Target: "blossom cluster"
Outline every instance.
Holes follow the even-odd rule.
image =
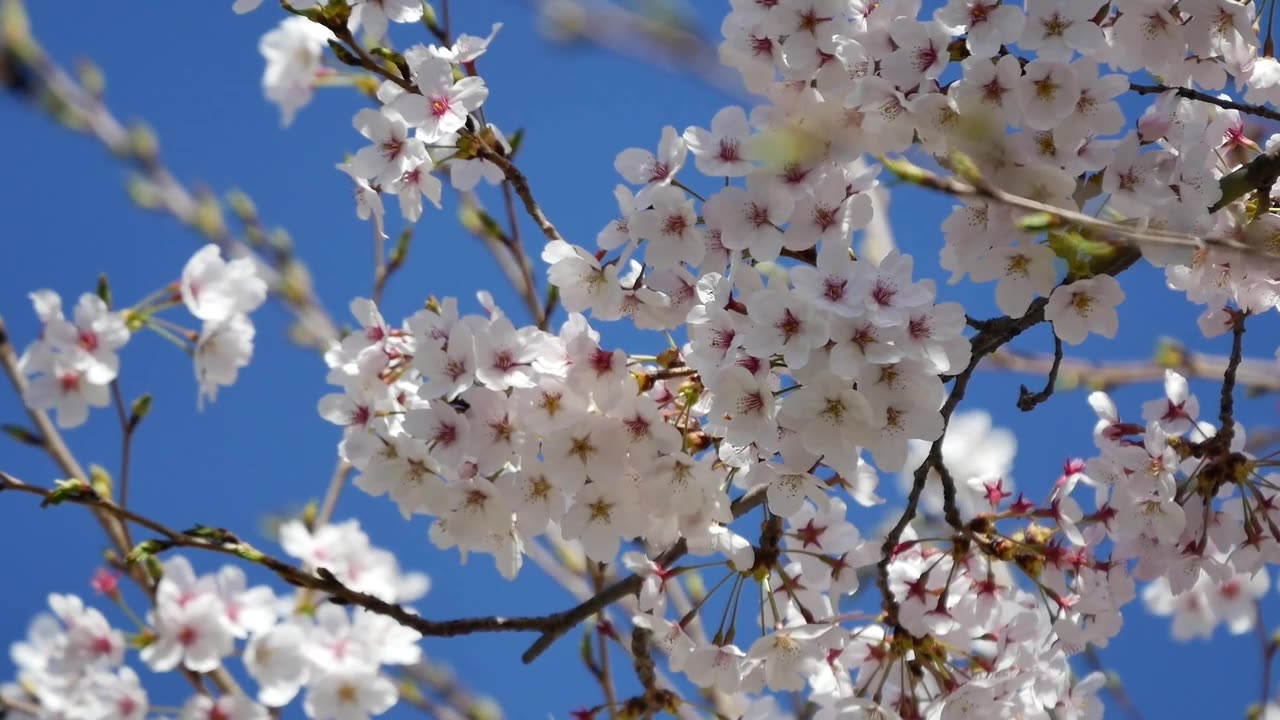
[[[29,294],[41,327],[38,337],[25,348],[17,363],[23,374],[32,376],[23,400],[32,409],[55,411],[58,426],[69,428],[80,426],[88,419],[89,407],[106,407],[111,401],[109,388],[119,375],[119,352],[137,330],[146,326],[174,341],[192,354],[200,400],[216,398],[217,388],[235,383],[239,370],[251,360],[255,330],[248,315],[266,300],[267,288],[249,257],[225,261],[218,246],[210,244],[198,251],[184,267],[179,281],[125,310],[112,310],[103,294],[83,293],[69,319],[64,316],[61,297],[52,290],[40,290]],[[187,331],[157,314],[180,303],[202,324],[200,331]]]
[[[1255,4],[1233,0],[949,0],[923,18],[920,0],[732,0],[718,53],[760,103],[720,109],[705,127],[664,128],[655,148],[626,148],[615,157],[617,214],[587,248],[552,233],[539,254],[566,318],[522,324],[478,292],[479,314],[437,298],[398,323],[364,297],[349,304],[358,327],[326,350],[327,382],[338,389],[319,399],[318,414],[343,429],[337,452],[363,492],[391,499],[404,517],[427,516],[435,546],[491,555],[502,576],[515,578],[538,537],[581,551],[601,573],[627,571],[641,578],[630,619],[692,684],[740,700],[742,717],[782,717],[767,693],[806,691],[820,718],[1100,717],[1101,674],[1072,675],[1072,657],[1116,638],[1131,600],[1171,616],[1176,638],[1252,629],[1271,563],[1280,561],[1280,478],[1250,452],[1229,407],[1233,370],[1217,418],[1204,418],[1185,378],[1172,370],[1137,422],[1125,422],[1106,393],[1093,393],[1095,457],[1069,461],[1042,501],[1014,493],[1008,474],[1014,446],[981,415],[955,411],[977,362],[994,350],[966,330],[1051,322],[1057,348],[1117,334],[1124,292],[1116,275],[1138,258],[1113,238],[1128,238],[1201,312],[1203,334],[1240,333],[1243,320],[1280,306],[1275,260],[1280,227],[1268,182],[1256,198],[1233,187],[1253,155],[1278,149],[1280,134],[1258,144],[1239,111],[1195,96],[1234,83],[1250,102],[1280,102],[1280,63],[1260,51]],[[444,203],[443,171],[458,192],[511,180],[512,145],[481,111],[490,91],[476,64],[498,32],[391,50],[389,24],[425,21],[419,1],[307,2],[262,40],[264,90],[289,123],[320,83],[345,71],[322,62],[326,47],[344,48],[360,30],[379,52],[337,56],[377,78],[352,125],[369,143],[338,166],[354,181],[356,212],[385,240],[387,197],[410,224]],[[251,587],[237,570],[199,577],[183,559],[169,559],[139,641],[141,660],[154,670],[217,671],[240,639],[258,703],[233,693],[190,701],[191,717],[257,718],[302,694],[309,718],[363,717],[389,710],[397,693],[380,668],[416,662],[418,634],[381,615]],[[173,334],[153,313],[181,302],[205,325],[191,340],[202,397],[233,381],[253,350],[250,314],[267,294],[249,259],[224,260],[212,245],[190,260],[178,284],[127,311],[87,294],[67,321],[54,293],[32,294],[44,330],[21,360],[32,380],[26,401],[73,427],[107,401],[120,347],[143,325]],[[124,661],[124,637],[74,597],[58,596],[16,655],[22,692],[65,717],[140,716],[148,700]],[[993,283],[998,320],[973,320],[901,251],[857,255],[851,238],[877,219],[872,194],[914,149],[971,185],[943,225],[939,261],[953,282]],[[426,589],[350,524],[308,529],[295,522],[280,531],[286,552],[387,603],[410,601]],[[881,473],[902,473],[910,500],[901,524],[871,533]],[[666,335],[667,344],[649,355],[609,344],[601,328],[614,321]],[[1170,85],[1131,123],[1117,99],[1133,88],[1126,73],[1146,73]],[[874,576],[883,612],[868,616],[841,607]],[[719,580],[693,605],[677,578],[694,570]],[[738,618],[743,598],[758,597],[758,634]],[[760,523],[737,521],[763,504]],[[706,559],[672,566],[686,553]]]
[[[849,237],[871,221],[879,169],[864,154],[905,152],[917,143],[944,164],[961,162],[986,186],[1071,212],[1103,210],[1158,237],[1181,232],[1272,245],[1274,215],[1218,212],[1221,178],[1238,168],[1249,141],[1240,113],[1165,92],[1128,132],[1117,98],[1130,84],[1103,66],[1218,90],[1228,74],[1252,89],[1266,83],[1255,70],[1251,6],[1213,0],[1200,3],[1121,2],[1036,2],[1024,8],[981,0],[953,0],[922,21],[919,1],[733,2],[719,53],[764,104],[723,109],[705,127],[665,128],[656,149],[629,148],[616,157],[618,217],[599,232],[594,250],[552,239],[540,254],[569,317],[557,333],[516,325],[482,296],[486,316],[458,316],[455,301],[436,303],[393,327],[365,300],[352,305],[361,327],[329,355],[330,381],[344,390],[321,401],[321,414],[346,428],[340,454],[362,471],[361,488],[393,497],[405,515],[429,514],[436,544],[492,553],[508,577],[518,571],[522,546],[543,532],[581,543],[587,558],[613,563],[621,541],[640,538],[648,554],[627,554],[625,566],[646,578],[636,623],[655,631],[675,670],[722,692],[803,689],[822,707],[855,717],[873,679],[876,702],[903,714],[1001,712],[1032,717],[1054,708],[1093,713],[1095,679],[1073,688],[1067,660],[1089,644],[1103,646],[1120,630],[1120,608],[1137,595],[1128,573],[1168,583],[1168,598],[1224,596],[1214,616],[1245,628],[1261,565],[1227,563],[1238,542],[1209,547],[1196,521],[1226,485],[1193,494],[1203,469],[1192,463],[1151,486],[1133,480],[1169,453],[1238,453],[1243,431],[1219,449],[1211,426],[1151,425],[1146,446],[1122,436],[1088,467],[1073,462],[1043,504],[1015,500],[1002,477],[968,484],[970,525],[947,542],[919,540],[908,527],[887,563],[889,618],[915,645],[875,624],[850,631],[841,625],[837,598],[859,588],[857,572],[883,559],[848,517],[848,503],[876,505],[877,473],[904,470],[914,442],[939,440],[950,416],[944,379],[966,372],[973,357],[962,306],[938,300],[934,281],[915,279],[911,256],[855,257]],[[996,282],[995,303],[1011,318],[1022,318],[1037,300],[1060,341],[1077,345],[1091,333],[1114,338],[1124,292],[1083,233],[1047,232],[996,200],[980,196],[957,207],[943,227],[942,265],[957,281]],[[431,141],[467,145],[441,133],[440,121],[480,144],[488,125],[477,115],[456,121],[444,111],[482,101],[474,63],[448,73],[411,62],[417,90],[384,80],[379,111],[363,111],[356,124],[375,143],[346,168],[358,181],[361,214],[383,222],[376,191],[400,193],[405,175],[396,152],[411,128]],[[721,554],[730,570],[762,586],[761,637],[745,651],[723,636],[697,641],[687,634],[689,619],[667,620],[663,589],[674,571],[652,561],[681,539],[693,554]],[[1277,305],[1273,266],[1241,251],[1152,243],[1141,244],[1148,261],[1166,268],[1170,285],[1206,307],[1201,323],[1207,335],[1227,331],[1238,312],[1260,313]],[[661,356],[637,356],[604,346],[592,324],[623,320],[640,329],[687,332]],[[731,488],[764,490],[768,519],[758,541],[732,530]],[[945,657],[907,688],[888,677],[891,665]],[[1121,475],[1123,491],[1101,490],[1087,517],[1071,494],[1080,482],[1109,489]],[[690,169],[724,183],[701,195]],[[1170,376],[1168,404],[1185,395],[1185,380]],[[446,57],[441,48],[414,47],[405,58]],[[1168,576],[1184,561],[1195,566],[1176,584]],[[964,666],[968,682],[958,683],[947,668]],[[1146,591],[1154,608],[1162,586]]]
[[[267,585],[250,586],[243,570],[228,564],[212,574],[198,575],[185,557],[176,555],[157,565],[161,576],[154,589],[155,607],[142,621],[130,610],[117,577],[104,571],[94,580],[94,587],[139,624],[131,635],[112,626],[104,614],[74,595],[52,594],[48,600],[52,613],[39,615],[32,623],[27,641],[14,644],[10,652],[18,670],[17,682],[0,688],[0,698],[35,701],[43,717],[65,720],[138,720],[157,716],[151,708],[155,704],[127,660],[131,649],[153,673],[179,669],[204,675],[221,670],[236,653],[258,689],[251,696],[221,685],[222,695],[210,696],[202,686],[182,705],[179,720],[267,720],[271,708],[282,708],[301,696],[307,718],[352,720],[381,714],[396,704],[399,690],[383,668],[416,664],[421,656],[418,633],[385,616],[359,608],[349,611],[303,589],[279,596]],[[413,602],[426,591],[426,576],[402,572],[391,553],[372,546],[355,521],[322,526],[314,532],[295,519],[280,527],[280,540],[286,552],[312,567],[324,567],[348,585],[392,603]]]

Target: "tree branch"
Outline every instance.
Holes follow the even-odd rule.
[[[1163,381],[1166,370],[1174,370],[1189,378],[1222,380],[1230,358],[1223,356],[1194,353],[1177,346],[1167,350],[1171,358],[1145,361],[1093,362],[1075,359],[1063,359],[1060,364],[1059,383],[1063,389],[1079,386],[1092,390],[1108,390],[1124,385]],[[1046,354],[1023,353],[1007,348],[1003,348],[990,355],[981,370],[1002,370],[1033,375],[1044,375],[1050,372],[1054,358]],[[1242,360],[1237,369],[1238,384],[1254,392],[1280,391],[1280,375],[1274,371],[1275,360],[1266,358],[1248,358]]]
[[[1235,110],[1246,114],[1253,115],[1273,120],[1280,121],[1280,113],[1262,106],[1238,102],[1208,94],[1191,88],[1158,84],[1149,85],[1133,83],[1129,83],[1129,89],[1141,95],[1156,94],[1162,94],[1169,91],[1174,91],[1178,96],[1183,98],[1207,103],[1226,109]]]
[[[1021,411],[1029,412],[1052,396],[1056,386],[1063,357],[1063,345],[1060,338],[1054,335],[1054,343],[1055,347],[1052,361],[1044,388],[1036,393],[1031,393],[1025,385],[1021,386],[1017,406]]]
[[[4,472],[0,472],[0,491],[15,491],[42,497],[44,506],[68,503],[85,506],[151,531],[159,537],[141,543],[128,553],[126,561],[134,564],[143,557],[178,547],[192,548],[237,557],[264,567],[291,585],[327,594],[331,603],[359,606],[390,618],[426,636],[454,636],[486,631],[543,631],[557,623],[557,615],[534,617],[479,617],[440,621],[427,620],[398,604],[388,602],[369,594],[354,590],[344,584],[325,568],[318,568],[312,573],[266,554],[239,539],[234,533],[224,529],[200,526],[184,531],[175,530],[99,496],[86,482],[75,488],[52,490],[28,484]]]
[[[1044,314],[1048,301],[1048,297],[1041,297],[1032,302],[1026,313],[1019,318],[1004,317],[970,323],[982,328],[971,340],[971,359],[967,367],[955,377],[952,390],[940,411],[944,421],[943,433],[931,445],[927,457],[914,474],[905,510],[882,542],[880,560],[877,564],[877,582],[889,621],[895,624],[897,620],[898,604],[890,590],[888,579],[889,566],[897,552],[902,534],[916,515],[919,501],[932,469],[938,472],[942,485],[945,515],[949,526],[958,531],[965,531],[956,504],[956,489],[954,481],[943,466],[942,448],[950,418],[965,394],[972,375],[984,358],[998,350],[1026,330],[1044,321]],[[1100,273],[1115,275],[1131,267],[1141,256],[1134,248],[1116,256]]]
[[[1242,360],[1243,348],[1243,338],[1245,331],[1245,319],[1249,313],[1243,311],[1232,312],[1232,347],[1223,379],[1220,396],[1219,424],[1220,428],[1216,439],[1220,439],[1221,446],[1225,451],[1229,449],[1234,436],[1235,425],[1234,420],[1234,393],[1237,377],[1237,371]]]

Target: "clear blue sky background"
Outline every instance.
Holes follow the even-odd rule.
[[[108,102],[122,119],[144,118],[155,127],[171,169],[187,184],[248,191],[267,223],[288,228],[315,275],[320,296],[341,320],[350,297],[369,293],[369,231],[353,216],[348,179],[332,166],[363,141],[349,126],[360,100],[347,91],[323,91],[287,131],[261,95],[258,38],[281,18],[272,4],[245,18],[232,15],[229,0],[192,3],[37,2],[29,4],[35,30],[53,56],[66,64],[81,56],[94,58],[106,72]],[[198,522],[225,526],[265,544],[257,530],[265,514],[292,510],[322,493],[332,468],[337,431],[316,416],[315,403],[327,390],[320,359],[284,340],[287,315],[273,304],[258,314],[257,356],[239,381],[201,414],[195,410],[195,386],[188,360],[155,336],[138,336],[124,353],[122,382],[128,397],[153,392],[155,407],[138,434],[132,491],[137,509],[181,528]],[[455,2],[454,30],[485,34],[494,20],[508,23],[480,68],[492,90],[486,113],[505,130],[528,130],[520,161],[546,211],[568,239],[586,245],[613,215],[614,155],[625,146],[655,146],[663,125],[704,125],[729,98],[693,80],[593,49],[552,47],[537,33],[534,13],[521,2]],[[137,210],[122,190],[126,172],[93,141],[69,133],[7,95],[0,102],[5,181],[0,206],[5,221],[0,263],[0,310],[19,345],[37,331],[26,293],[41,286],[59,290],[68,305],[103,272],[109,274],[118,302],[129,303],[176,276],[199,241],[170,218]],[[1149,617],[1136,603],[1125,613],[1125,633],[1101,656],[1121,675],[1145,717],[1234,717],[1259,696],[1259,643],[1252,634],[1177,647],[1168,637],[1168,620]],[[39,509],[28,497],[0,496],[0,541],[6,548],[0,584],[0,645],[20,637],[50,591],[84,593],[104,543],[95,524],[80,508]],[[430,573],[434,589],[417,607],[429,617],[554,612],[574,602],[529,564],[515,586],[500,579],[485,556],[459,567],[455,551],[439,552],[426,540],[427,520],[402,521],[391,502],[345,493],[337,517],[359,516],[377,544],[396,550],[404,565]],[[470,685],[501,700],[511,718],[565,717],[570,709],[598,703],[599,692],[577,660],[577,634],[561,642],[529,668],[518,661],[530,635],[427,639],[426,652],[453,664]],[[488,253],[458,226],[450,204],[443,213],[429,209],[417,232],[410,263],[393,281],[384,306],[389,318],[403,318],[429,295],[455,295],[474,312],[474,290],[488,287],[516,318],[524,314]],[[1028,416],[1014,408],[1019,382],[1038,387],[1042,379],[981,374],[963,406],[988,408],[999,424],[1016,428],[1020,445],[1015,478],[1039,497],[1067,457],[1091,452],[1092,415],[1081,392],[1061,394]],[[1225,353],[1227,340],[1201,341],[1194,322],[1198,310],[1164,290],[1159,274],[1144,266],[1125,280],[1130,299],[1121,307],[1122,339],[1091,339],[1073,354],[1107,358],[1147,358],[1160,335],[1182,338],[1195,349]],[[937,277],[938,225],[951,204],[941,198],[905,191],[895,194],[892,215],[898,242],[917,257],[918,275]],[[116,468],[119,440],[112,412],[105,409],[68,436],[81,461]],[[0,443],[0,467],[31,482],[49,483],[56,472],[37,451]],[[993,315],[992,286],[941,287],[942,297],[964,301],[975,316]],[[1254,355],[1272,353],[1279,336],[1274,315],[1251,326]],[[1153,385],[1116,392],[1124,416],[1137,418],[1141,401],[1161,392]],[[1254,422],[1275,417],[1275,399],[1244,401],[1241,418]],[[727,2],[699,0],[700,21],[713,37]],[[154,704],[179,705],[186,697],[181,685],[151,683]],[[24,413],[8,391],[0,392],[0,420],[15,421]],[[1042,326],[1020,341],[1023,348],[1051,350],[1049,330]],[[1273,590],[1266,599],[1270,618],[1280,618]],[[12,676],[8,658],[0,656],[0,678]],[[1214,387],[1196,384],[1208,408]],[[896,485],[890,476],[881,485],[894,498]],[[627,334],[613,339],[639,352]],[[876,519],[859,516],[854,521],[870,529]],[[199,567],[213,568],[212,558],[195,557]]]

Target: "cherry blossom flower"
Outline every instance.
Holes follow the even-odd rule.
[[[434,143],[462,129],[469,114],[477,110],[484,103],[489,91],[481,77],[467,76],[454,82],[452,66],[448,61],[435,57],[425,57],[413,69],[413,77],[421,93],[402,93],[389,104],[389,108],[397,112],[410,125],[419,129],[423,142]]]
[[[934,16],[952,35],[965,35],[966,46],[973,58],[988,58],[995,56],[1000,46],[1014,43],[1022,35],[1026,17],[1017,6],[989,0],[950,0],[945,6],[935,11]]]
[[[352,26],[362,26],[368,37],[374,40],[382,40],[386,34],[389,22],[404,23],[418,22],[423,16],[423,8],[421,3],[410,0],[367,0],[353,6],[350,21]]]
[[[1124,299],[1124,294],[1115,278],[1106,274],[1091,278],[1081,279],[1054,289],[1045,308],[1045,317],[1053,324],[1054,334],[1070,345],[1079,345],[1089,333],[1096,333],[1108,338],[1113,338],[1118,328],[1118,317],[1114,308]]]
[[[740,106],[729,106],[717,112],[712,121],[710,130],[694,126],[687,128],[682,134],[689,151],[693,153],[695,165],[699,172],[709,176],[740,177],[750,174],[754,166],[746,157],[745,143],[751,131],[746,114]]]
[[[266,98],[280,107],[284,127],[291,124],[298,110],[310,102],[314,80],[324,71],[320,60],[328,42],[335,39],[331,31],[303,17],[291,16],[282,21],[278,27],[261,38],[258,49],[266,61],[262,84]]]

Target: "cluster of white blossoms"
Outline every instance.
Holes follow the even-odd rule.
[[[1130,573],[1149,581],[1147,604],[1204,630],[1222,620],[1237,632],[1253,625],[1252,600],[1267,586],[1263,563],[1276,540],[1255,517],[1268,508],[1250,481],[1241,428],[1221,448],[1176,374],[1145,427],[1120,424],[1100,394],[1092,402],[1111,424],[1097,433],[1102,456],[1070,464],[1044,503],[1015,499],[1005,477],[963,477],[965,517],[952,538],[924,541],[908,526],[889,559],[852,524],[847,503],[877,505],[877,475],[925,460],[911,443],[938,440],[948,423],[946,379],[966,371],[973,357],[962,306],[937,300],[934,281],[913,278],[911,256],[854,257],[850,235],[869,224],[878,171],[863,155],[904,152],[916,143],[945,162],[961,157],[986,186],[1067,211],[1108,212],[1153,234],[1192,233],[1274,249],[1280,226],[1276,215],[1220,209],[1220,182],[1255,150],[1239,112],[1163,93],[1130,131],[1116,99],[1130,84],[1103,66],[1217,90],[1232,76],[1251,93],[1267,85],[1250,5],[1231,1],[1029,2],[1026,8],[984,0],[953,0],[922,21],[919,0],[742,0],[724,21],[721,55],[765,101],[755,108],[725,107],[705,127],[665,128],[656,149],[630,148],[617,155],[619,216],[599,233],[595,250],[553,239],[540,254],[569,316],[557,333],[517,325],[482,295],[485,315],[459,316],[455,301],[435,302],[398,325],[389,325],[368,300],[352,304],[361,326],[329,354],[330,382],[343,389],[320,402],[321,415],[346,428],[339,453],[360,470],[359,487],[392,498],[405,516],[429,515],[436,545],[493,554],[508,578],[519,570],[523,545],[543,532],[580,543],[588,559],[614,563],[622,542],[642,541],[623,564],[645,578],[635,623],[653,631],[671,666],[700,686],[730,692],[808,690],[826,717],[864,717],[871,705],[909,717],[1096,716],[1099,677],[1073,681],[1067,662],[1087,645],[1104,646],[1121,628],[1120,608],[1137,595]],[[1060,341],[1076,346],[1092,333],[1114,338],[1124,293],[1115,277],[1062,236],[981,195],[958,206],[943,227],[942,263],[952,281],[996,282],[996,305],[1014,320],[1039,305]],[[448,49],[418,46],[405,51],[417,93],[385,80],[379,109],[360,111],[355,124],[375,144],[352,159],[362,215],[382,222],[379,192],[400,194],[427,154],[405,144],[410,131],[428,143],[484,142],[489,127],[473,113],[485,95],[474,65],[448,59]],[[1262,313],[1280,301],[1273,265],[1240,250],[1155,243],[1142,249],[1203,312],[1205,334],[1226,332],[1239,312]],[[723,556],[733,582],[715,638],[690,632],[698,613],[667,614],[666,581],[680,572],[653,560],[682,540],[690,553]],[[883,559],[891,624],[846,627],[838,603]],[[688,333],[655,359],[607,347],[592,324],[620,320],[642,329]],[[735,532],[732,489],[765,494],[766,520],[758,538]],[[745,584],[759,585],[761,637],[743,648],[735,644],[736,610]],[[1071,494],[1081,483],[1097,487],[1096,508],[1087,516]],[[701,195],[689,169],[722,182]]]
[[[1215,423],[1203,418],[1183,376],[1169,372],[1164,396],[1143,406],[1141,423],[1123,422],[1107,395],[1094,392],[1096,458],[1070,461],[1041,502],[1014,495],[1007,475],[1014,444],[979,415],[953,415],[977,361],[1043,318],[1066,345],[1116,335],[1123,290],[1115,276],[1138,258],[1112,239],[1138,237],[1142,254],[1202,311],[1200,328],[1211,337],[1280,305],[1280,219],[1259,187],[1238,189],[1259,152],[1239,112],[1211,102],[1231,78],[1249,101],[1280,101],[1280,62],[1260,56],[1255,3],[1232,0],[950,0],[923,18],[921,0],[732,0],[719,55],[762,100],[754,108],[725,107],[704,127],[664,128],[655,149],[628,148],[616,156],[618,213],[590,248],[553,238],[539,253],[567,316],[558,327],[518,324],[481,291],[477,315],[435,298],[402,322],[388,322],[371,299],[350,303],[358,327],[325,353],[330,385],[318,413],[344,430],[337,450],[367,494],[390,497],[405,517],[428,516],[436,546],[492,555],[501,574],[516,577],[529,544],[542,535],[579,546],[587,559],[642,578],[631,619],[693,684],[729,695],[754,719],[786,717],[764,692],[806,692],[819,718],[1099,718],[1102,674],[1072,675],[1072,656],[1112,641],[1139,589],[1152,612],[1173,615],[1176,637],[1251,629],[1270,563],[1280,562],[1280,478],[1249,452],[1230,408],[1234,369]],[[338,166],[354,180],[357,214],[385,239],[384,196],[395,196],[408,223],[443,201],[442,170],[459,191],[515,179],[518,192],[549,237],[559,238],[509,168],[512,147],[480,111],[489,91],[476,66],[495,34],[390,50],[387,24],[422,22],[445,38],[417,0],[307,3],[263,40],[265,92],[289,121],[322,79],[345,70],[323,65],[322,53],[362,29],[377,51],[337,57],[380,78],[353,125],[370,143]],[[168,562],[141,656],[154,669],[216,670],[239,638],[262,705],[282,706],[303,689],[308,717],[363,717],[387,710],[397,697],[378,667],[416,661],[416,633],[381,615],[278,598],[231,571],[199,579],[183,561]],[[1003,318],[977,321],[914,273],[911,255],[856,256],[850,238],[871,222],[881,165],[902,175],[898,156],[917,147],[973,186],[943,225],[940,261],[951,281],[991,282]],[[83,421],[87,406],[104,404],[132,318],[87,295],[69,323],[50,293],[33,296],[46,330],[24,357],[34,407],[56,407],[64,425]],[[73,600],[54,598],[58,620],[43,621],[21,654],[24,691],[64,706],[75,693],[145,707],[135,675],[120,667],[121,637]],[[202,393],[231,382],[253,346],[247,315],[266,295],[252,268],[206,247],[184,270],[179,297],[205,325],[195,349]],[[350,526],[326,526],[312,536],[299,523],[281,531],[286,551],[357,589],[397,603],[423,590]],[[908,473],[908,514],[881,539],[869,539],[880,473]],[[610,346],[597,326],[617,321],[666,334],[667,345],[645,356]],[[1169,83],[1139,119],[1127,120],[1117,100],[1139,71]],[[874,577],[884,612],[868,616],[841,608]],[[693,569],[717,579],[695,604],[669,580]],[[262,708],[228,693],[205,716],[259,718]],[[964,459],[966,435],[987,454]],[[763,505],[761,522],[734,522]],[[686,553],[709,559],[677,566]]]
[[[239,370],[251,360],[255,330],[248,315],[266,300],[267,285],[259,276],[251,259],[223,260],[219,247],[209,244],[196,253],[184,267],[180,281],[126,310],[113,310],[101,294],[86,293],[81,296],[70,319],[65,318],[60,295],[51,290],[38,290],[29,295],[42,327],[36,339],[27,346],[17,362],[22,373],[31,377],[23,400],[30,408],[55,411],[58,425],[67,428],[80,426],[87,420],[90,407],[105,407],[111,402],[109,389],[119,374],[119,352],[137,329],[148,326],[192,352],[200,400],[216,397],[218,387],[234,384]],[[176,305],[183,305],[202,324],[199,331],[187,331],[157,314]]]
[[[101,570],[93,587],[121,607],[125,616],[139,623],[130,636],[112,626],[103,614],[74,595],[50,595],[51,613],[36,617],[26,641],[14,644],[10,654],[17,667],[17,682],[0,688],[0,698],[20,703],[36,702],[42,717],[64,720],[138,720],[161,717],[127,659],[131,651],[152,672],[183,670],[204,675],[224,668],[231,657],[238,655],[257,692],[244,695],[220,684],[221,695],[211,696],[202,687],[180,708],[179,720],[265,720],[300,696],[306,716],[316,720],[355,720],[384,713],[398,701],[398,688],[382,668],[415,664],[421,659],[420,635],[390,618],[363,609],[339,607],[304,589],[280,596],[266,585],[250,586],[242,569],[228,564],[210,575],[197,575],[187,558],[175,555],[156,567],[162,574],[155,588],[155,606],[143,621],[129,609],[116,577]],[[346,585],[393,603],[413,602],[426,591],[426,576],[401,571],[392,553],[373,547],[355,521],[324,526],[313,532],[296,519],[279,528],[283,549],[310,568],[325,567]],[[27,720],[27,715],[11,711],[6,717]]]

